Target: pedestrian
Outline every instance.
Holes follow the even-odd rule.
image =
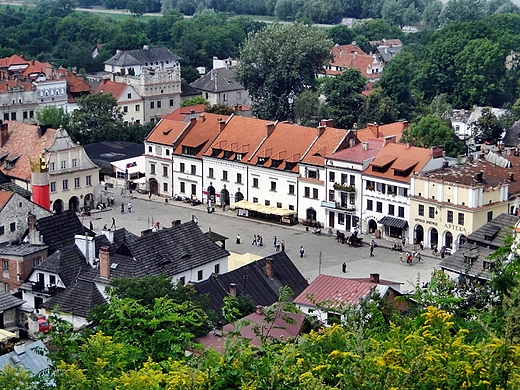
[[[277,237],[275,236],[274,235],[273,244],[274,248],[276,248],[277,241]]]
[[[120,209],[121,213],[124,213],[124,207],[125,209],[124,203],[121,203]]]
[[[370,243],[370,257],[375,257],[373,253],[375,245],[376,245],[374,240],[372,239]]]
[[[198,225],[198,220],[196,216],[193,216],[193,219],[192,219],[195,224]]]
[[[133,199],[133,196],[132,189],[129,190],[130,198]]]
[[[302,259],[304,256],[304,249],[303,245],[302,245],[299,250],[300,256]]]
[[[252,245],[257,245],[257,236],[255,233],[252,243]]]
[[[342,265],[342,272],[345,273],[346,273],[347,267],[345,261]]]
[[[259,246],[263,246],[263,240],[262,236],[258,235],[257,238],[257,245]]]
[[[152,194],[150,190],[148,194],[149,201],[151,201],[151,198]]]
[[[130,202],[128,202],[128,207],[127,205],[128,209],[128,212],[131,213],[132,211],[132,203]]]
[[[103,227],[104,232],[105,231],[108,230],[107,224],[105,223]]]
[[[405,246],[406,242],[406,241],[405,237],[402,237],[402,242],[403,248]]]
[[[285,252],[285,240],[282,239],[281,244],[281,251],[284,252]]]
[[[276,243],[276,252],[279,252],[281,247],[281,243],[279,239]]]
[[[420,241],[420,250],[423,250],[424,248],[424,242],[422,241]]]
[[[92,232],[94,228],[93,223],[94,222],[90,221],[90,229]]]
[[[437,244],[434,244],[433,247],[433,255],[436,256],[437,256],[438,251],[437,246]]]
[[[400,262],[404,261],[402,259],[403,255],[402,250],[399,254],[399,258]]]
[[[124,195],[124,190],[122,187],[120,191],[120,196],[123,197]]]
[[[240,234],[237,234],[236,239],[236,244],[240,244],[241,243],[241,239]]]
[[[112,222],[111,229],[114,228],[112,229],[116,229],[116,221],[114,217],[112,217]]]

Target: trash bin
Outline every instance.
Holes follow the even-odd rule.
[[[309,227],[307,225],[306,227],[306,231],[308,232],[309,231]]]

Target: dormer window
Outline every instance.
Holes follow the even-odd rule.
[[[260,165],[264,165],[266,163],[267,159],[268,158],[262,157],[258,157],[258,161],[257,164]]]
[[[235,157],[236,162],[237,161],[241,161],[243,157],[243,154],[241,153],[237,153]]]
[[[282,162],[282,160],[272,160],[271,167],[274,168],[278,168]]]
[[[490,270],[494,269],[495,265],[495,263],[494,261],[484,260],[483,263],[483,269],[487,269]]]
[[[221,152],[221,149],[213,148],[212,151],[212,155],[213,157],[217,157]]]
[[[233,153],[234,152],[228,151],[224,151],[224,156],[222,156],[226,159],[230,159]]]
[[[192,147],[187,146],[183,146],[182,149],[182,153],[188,155],[195,156],[196,154],[196,149]]]

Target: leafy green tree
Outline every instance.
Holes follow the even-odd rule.
[[[473,137],[479,142],[490,141],[495,142],[499,139],[502,134],[504,130],[500,121],[492,111],[490,107],[485,107],[482,112],[481,117],[477,121],[472,124],[473,132]]]
[[[360,114],[357,122],[358,128],[364,128],[367,123],[371,123],[386,124],[395,122],[399,117],[399,113],[395,103],[390,97],[384,96],[382,88],[378,87],[373,89],[371,93],[364,99]]]
[[[294,120],[294,101],[305,89],[314,84],[316,75],[321,72],[325,64],[332,59],[330,50],[333,45],[322,30],[300,24],[288,25],[274,24],[261,31],[248,37],[241,50],[240,63],[236,72],[237,78],[249,93],[252,101],[252,110],[256,116],[263,119],[278,120]]]
[[[196,105],[201,104],[208,105],[210,104],[208,100],[206,100],[203,96],[199,95],[201,96],[196,96],[192,98],[183,100],[180,105],[182,107],[187,107]]]
[[[298,124],[309,127],[317,127],[321,119],[328,117],[326,106],[320,99],[319,92],[308,89],[301,93],[296,100],[295,105],[295,117]]]
[[[44,106],[46,107],[41,107],[35,112],[36,117],[36,121],[38,125],[50,125],[53,129],[58,129],[59,127],[68,128],[69,123],[70,119],[70,115],[63,110],[65,109],[54,106]]]
[[[328,36],[333,42],[335,44],[343,45],[353,43],[355,34],[352,29],[345,25],[340,24],[326,30]]]
[[[436,96],[435,96],[430,105],[431,113],[440,117],[448,123],[449,123],[450,119],[452,116],[453,111],[452,104],[448,103],[446,94],[441,94]]]
[[[443,8],[443,4],[440,0],[436,0],[429,3],[424,10],[422,14],[422,20],[426,26],[431,29],[435,29],[438,28],[440,24],[439,20],[439,16]]]
[[[418,123],[412,124],[409,128],[404,130],[401,142],[410,142],[414,145],[420,147],[429,147],[443,145],[445,149],[446,154],[453,157],[456,157],[466,152],[466,147],[464,143],[457,138],[452,128],[444,121],[440,117],[433,115],[427,115],[421,119]]]
[[[322,90],[326,98],[327,110],[329,115],[334,121],[336,127],[348,129],[353,127],[354,123],[356,123],[360,114],[364,100],[362,93],[365,87],[366,80],[362,75],[359,70],[350,68],[345,70],[342,74],[334,77],[327,78],[323,81]]]
[[[131,0],[127,1],[126,6],[127,8],[134,17],[139,17],[146,13],[147,9],[146,5],[143,1],[139,0]]]
[[[123,116],[115,98],[111,94],[95,93],[77,99],[78,109],[72,113],[70,122],[69,133],[72,139],[82,144],[121,139],[122,121]]]
[[[483,18],[484,14],[484,8],[485,0],[449,0],[444,6],[439,16],[439,20],[441,27],[447,25],[456,21],[467,22],[475,21]]]
[[[210,105],[206,106],[205,111],[206,112],[218,114],[223,115],[230,115],[234,113],[234,112],[233,108],[225,104],[213,104],[215,105]]]

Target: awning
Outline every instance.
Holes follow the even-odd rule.
[[[17,336],[16,334],[3,329],[0,329],[0,342],[4,342],[8,340],[9,339],[16,338]]]
[[[285,217],[287,217],[291,215],[296,214],[296,211],[284,208],[280,208],[271,206],[266,206],[258,203],[254,203],[244,200],[242,200],[233,204],[234,208],[239,208],[254,211],[265,214],[275,215]]]
[[[386,226],[399,228],[403,229],[408,227],[408,221],[397,218],[388,216],[385,216],[378,222]]]
[[[241,200],[241,201],[236,202],[232,205],[236,208],[239,208],[256,211],[261,207],[263,206],[258,203],[253,203],[245,200]]]

